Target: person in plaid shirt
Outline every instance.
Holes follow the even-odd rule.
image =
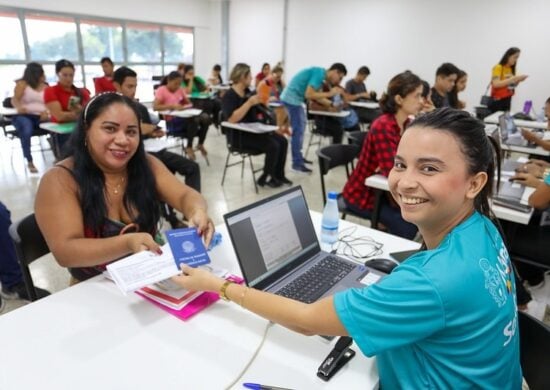
[[[380,106],[383,114],[374,121],[363,144],[358,163],[347,182],[343,190],[343,197],[348,208],[355,213],[365,218],[370,218],[374,207],[374,193],[365,184],[366,178],[375,174],[381,174],[387,177],[394,164],[394,159],[399,141],[404,130],[408,124],[410,116],[417,115],[422,107],[422,80],[410,71],[406,71],[397,75],[390,80],[387,90],[380,100]],[[380,211],[380,222],[386,226],[390,233],[410,239],[415,238],[417,227],[403,220],[399,207],[389,197],[383,196]]]

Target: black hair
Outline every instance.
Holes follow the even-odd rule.
[[[183,78],[183,76],[177,71],[171,71],[167,76],[163,77],[163,78],[160,84],[163,85],[167,85],[168,81],[171,81],[177,78]]]
[[[500,149],[497,143],[493,138],[486,135],[484,123],[473,117],[467,112],[446,107],[434,110],[434,111],[418,117],[410,124],[409,128],[414,126],[419,127],[425,127],[448,132],[454,136],[458,141],[462,152],[466,158],[468,167],[468,172],[472,175],[482,172],[487,173],[487,182],[483,188],[478,194],[474,200],[474,207],[477,211],[495,221],[495,217],[490,207],[489,200],[492,196],[495,171],[495,165],[497,169],[498,180],[500,180]]]
[[[423,87],[422,92],[422,96],[425,100],[428,96],[430,91],[430,86],[428,82],[424,80],[421,80],[422,86]]]
[[[122,85],[127,77],[133,77],[137,78],[137,73],[128,67],[124,66],[120,66],[113,74],[113,81],[119,84],[120,85]]]
[[[106,62],[110,64],[110,65],[114,65],[114,64],[110,57],[102,57],[100,61],[100,64],[102,64]]]
[[[545,104],[549,104],[550,102],[550,97],[546,100]]]
[[[436,71],[436,77],[439,76],[447,77],[453,74],[458,74],[459,70],[460,69],[453,64],[451,63],[444,63],[438,67]]]
[[[75,68],[74,64],[70,61],[65,59],[61,59],[55,63],[55,70],[56,74],[59,73],[62,68],[69,67],[75,70]]]
[[[123,104],[131,108],[138,119],[139,113],[135,104],[132,100],[118,93],[110,92],[97,95],[87,105],[80,117],[74,131],[71,136],[67,157],[72,156],[74,160],[73,174],[79,188],[79,199],[84,221],[84,226],[99,237],[107,215],[107,209],[105,195],[106,187],[104,174],[94,161],[87,147],[87,133],[96,118],[106,109],[113,104]],[[155,234],[160,217],[159,197],[156,191],[156,182],[149,164],[140,131],[138,148],[129,161],[127,167],[127,185],[123,200],[123,204],[133,223],[137,224],[140,231]]]
[[[338,72],[343,74],[344,76],[347,75],[347,69],[344,64],[340,63],[335,63],[330,66],[329,71],[334,70],[335,70]]]
[[[219,71],[217,72],[221,71],[222,68],[221,67],[219,64],[215,64],[213,67],[214,72],[215,71]]]
[[[366,76],[370,75],[370,69],[366,66],[361,66],[358,70],[358,74],[364,75]]]
[[[184,74],[188,72],[189,71],[194,70],[194,65],[190,64],[186,64],[183,68]]]
[[[265,64],[264,62],[261,68],[261,69],[263,73],[263,69],[266,67],[269,67],[270,69],[270,64],[266,62]]]
[[[31,62],[27,64],[23,74],[22,80],[24,80],[31,88],[35,89],[39,86],[40,82],[40,78],[44,75],[44,71],[42,65],[36,62]]]
[[[449,102],[451,108],[460,109],[459,105],[458,92],[457,86],[458,80],[459,80],[463,77],[468,75],[465,71],[459,69],[458,73],[457,74],[457,79],[451,91],[447,94]]]
[[[510,57],[520,52],[520,49],[516,47],[512,47],[507,50],[506,51],[503,56],[499,62],[499,64],[503,66],[506,65]],[[512,70],[512,74],[515,75],[516,71],[516,64],[515,64],[511,66]]]
[[[393,114],[397,113],[399,107],[395,99],[397,95],[401,96],[403,98],[405,97],[422,85],[422,80],[416,75],[410,71],[406,71],[393,77],[390,81],[386,90],[382,96],[379,102],[381,110],[385,113],[389,113]]]

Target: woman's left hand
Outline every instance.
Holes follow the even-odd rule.
[[[212,220],[208,216],[205,210],[201,208],[197,208],[192,214],[189,219],[190,226],[196,227],[200,236],[202,236],[206,247],[208,248],[214,233],[215,229]]]
[[[184,264],[181,265],[182,274],[172,277],[173,281],[182,287],[190,291],[219,291],[225,280],[214,275],[208,271],[202,268],[194,268]]]

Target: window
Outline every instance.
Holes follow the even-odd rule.
[[[14,80],[21,78],[26,64],[35,60],[43,65],[47,82],[51,85],[58,83],[53,64],[64,57],[75,64],[75,85],[79,87],[84,86],[94,93],[93,78],[104,75],[99,63],[101,57],[110,57],[116,66],[127,65],[138,73],[138,83],[137,97],[142,101],[151,101],[155,98],[153,86],[160,82],[151,80],[153,76],[163,75],[174,69],[179,62],[193,63],[194,55],[194,32],[192,28],[157,24],[146,22],[119,20],[99,17],[62,14],[47,11],[29,10],[0,6],[0,31],[9,33],[0,46],[0,98],[13,95]]]
[[[77,46],[76,25],[74,19],[70,18],[36,14],[25,14],[25,21],[32,60],[37,61],[56,61],[63,58],[73,61],[79,60]]]
[[[190,29],[174,27],[165,27],[164,32],[164,44],[165,62],[170,63],[193,63],[194,42],[193,41],[193,31]]]
[[[145,24],[129,23],[127,27],[128,62],[161,62],[161,49],[160,30],[158,26]]]
[[[2,99],[13,96],[15,85],[15,81],[21,78],[25,69],[25,65],[0,65],[0,95]]]
[[[120,23],[115,23],[90,20],[81,20],[80,25],[85,62],[99,62],[102,57],[110,57],[116,63],[123,62],[122,27]]]
[[[25,60],[25,51],[19,16],[14,12],[0,12],[0,31],[3,31],[5,35],[0,46],[0,59],[9,60]]]

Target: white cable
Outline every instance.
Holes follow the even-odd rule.
[[[226,387],[225,386],[225,390],[229,390],[232,387],[239,381],[249,368],[256,358],[260,351],[267,337],[267,334],[269,329],[274,323],[270,321],[268,321],[264,330],[262,339],[261,339],[260,343],[256,349],[254,353],[248,362],[235,379]]]

